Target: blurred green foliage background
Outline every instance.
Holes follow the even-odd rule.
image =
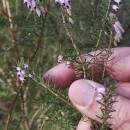
[[[34,13],[30,13],[26,6],[24,5],[22,0],[10,0],[9,2],[11,14],[12,16],[13,32],[9,29],[10,24],[8,21],[7,14],[4,12],[2,2],[0,2],[0,130],[4,130],[5,128],[7,116],[11,106],[14,98],[18,90],[16,80],[16,66],[23,61],[27,64],[33,54],[41,32],[42,24],[45,16],[39,17]],[[79,120],[80,120],[81,116],[75,109],[69,106],[53,95],[41,86],[36,83],[30,79],[29,78],[23,87],[23,92],[25,96],[26,115],[30,124],[31,122],[30,130],[40,130],[40,127],[45,130],[75,130]],[[35,72],[36,75],[42,79],[42,75],[49,69],[57,64],[57,57],[61,54],[65,55],[66,59],[72,58],[77,56],[73,47],[70,39],[66,34],[63,24],[62,19],[62,15],[60,6],[55,4],[52,0],[50,5],[49,12],[46,19],[44,29],[44,33],[41,40],[39,49],[30,66],[29,67],[30,72]],[[97,40],[104,15],[108,4],[108,0],[103,1],[101,0],[94,1],[94,5],[92,5],[91,0],[72,0],[72,17],[74,24],[67,23],[67,25],[72,34],[72,36],[79,50],[80,54],[83,54],[95,50]],[[123,5],[118,13],[119,20],[122,24],[126,31],[123,36],[123,40],[116,46],[130,46],[130,4],[129,0],[124,0]],[[11,119],[9,126],[9,130],[25,130],[26,128],[21,109],[20,98],[18,98],[12,112]],[[56,91],[52,86],[50,86],[53,91],[58,94],[68,98],[67,93],[68,88],[61,90]],[[104,36],[100,44],[99,43],[98,50],[108,46],[106,42],[107,38]],[[18,49],[20,57],[19,62],[17,58],[14,43],[15,43]],[[47,3],[46,0],[41,1],[44,7]],[[105,28],[108,30],[106,24]]]

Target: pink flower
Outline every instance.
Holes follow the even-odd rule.
[[[116,40],[114,41],[120,42],[121,39],[122,41],[122,34],[125,32],[121,25],[119,21],[116,21],[113,25],[114,28],[116,33],[114,39]]]
[[[44,9],[39,0],[23,0],[23,3],[27,5],[27,6],[31,12],[36,12],[39,17],[41,17],[41,14],[44,13]]]
[[[112,5],[112,9],[116,11],[120,10],[118,9],[120,8],[116,5]]]
[[[113,0],[118,4],[120,4],[122,1],[123,0]]]

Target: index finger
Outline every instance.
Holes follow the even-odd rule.
[[[106,50],[101,52],[102,51],[90,52],[91,56],[86,55],[82,56],[83,60],[87,62],[87,61],[91,61],[91,63],[90,68],[96,68],[97,66],[101,66],[102,64],[102,68],[100,67],[99,73],[103,74],[102,70],[103,72],[103,67],[106,67],[106,73],[115,80],[121,82],[129,82],[130,80],[130,69],[129,71],[130,65],[130,48],[128,47],[120,47],[122,48],[117,48],[113,49],[111,53]],[[111,71],[110,70],[108,74],[107,72],[107,67],[109,71],[110,69]],[[92,58],[95,57],[97,58]],[[97,69],[93,69],[95,70]]]
[[[92,56],[94,56],[95,54],[96,58],[94,60],[96,59],[97,60],[93,63],[97,62],[108,67],[112,69],[112,71],[110,75],[112,78],[118,81],[127,81],[125,80],[130,81],[129,75],[130,77],[130,72],[128,69],[127,71],[129,64],[130,66],[130,61],[128,57],[130,57],[130,48],[128,47],[120,47],[122,48],[117,48],[113,49],[113,53],[112,54],[108,59],[108,61],[104,63],[102,56],[106,54],[106,51],[97,51],[89,53],[89,55],[87,54],[81,56],[82,60],[86,62],[90,61],[93,62]],[[76,80],[78,79],[74,70],[74,67],[70,67],[69,69],[65,63],[62,63],[54,67],[45,73],[43,76],[45,79],[53,84],[54,84],[58,87],[64,87],[62,86],[68,87]],[[127,68],[125,70],[123,67],[127,66]],[[91,65],[95,67],[94,63],[93,65]],[[125,58],[125,62],[124,60]],[[123,72],[123,76],[122,74]],[[124,76],[125,75],[127,76]]]

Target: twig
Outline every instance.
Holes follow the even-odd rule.
[[[8,128],[11,117],[12,112],[18,97],[20,93],[20,91],[22,88],[22,84],[20,84],[19,89],[12,103],[11,108],[8,114],[8,116],[6,122],[6,130],[8,130]]]
[[[98,38],[96,45],[96,50],[100,42],[101,36],[102,38],[103,31],[105,24],[106,21],[109,14],[110,9],[111,5],[111,1],[113,0],[109,0],[109,2],[107,10],[105,17],[106,18],[103,18],[102,22],[103,20],[102,24]]]
[[[36,80],[35,78],[31,77],[32,79],[33,80],[38,84],[42,86],[46,89],[53,95],[59,99],[70,107],[76,110],[85,117],[88,118],[86,114],[83,113],[77,108],[67,101],[57,94],[50,89],[49,86],[48,86],[45,84],[41,82]]]
[[[17,60],[20,60],[20,57],[19,50],[16,44],[16,38],[15,34],[16,36],[14,29],[13,22],[12,24],[12,20],[11,16],[12,18],[10,8],[8,0],[2,0],[3,4],[3,14],[5,18],[5,19],[7,22],[9,26],[8,28],[10,33],[11,39],[14,46]]]
[[[41,110],[43,111],[41,114],[39,119],[42,119],[42,123],[40,125],[39,123],[38,130],[43,130],[43,127],[46,121],[46,117],[44,118],[45,115],[44,114],[50,109],[52,105],[51,104],[48,106],[49,107],[44,110],[45,111]]]
[[[51,93],[62,101],[66,103],[68,105],[73,108],[74,106],[69,103],[64,99],[50,89],[49,87],[42,83],[37,81],[37,80],[32,77],[33,80],[37,83],[42,86],[46,89]]]
[[[113,29],[113,27],[110,33],[109,44],[109,45],[108,49],[112,48],[111,47],[111,45],[113,41],[113,31],[114,33]],[[103,62],[105,63],[106,65],[109,60],[109,56],[110,58],[111,54],[110,55],[108,51],[110,50],[105,50],[107,51],[107,57],[106,61]],[[102,79],[104,78],[105,74],[105,72],[107,69],[104,64],[103,70]],[[112,53],[113,53],[113,52],[112,51]]]
[[[80,55],[80,53],[77,46],[74,41],[72,37],[72,35],[69,31],[67,26],[66,25],[64,14],[62,12],[62,18],[64,27],[66,32],[69,37],[74,48],[79,58],[79,60],[81,63],[82,71],[83,69],[84,78],[86,78],[86,70],[84,64]],[[62,10],[63,12],[63,7]]]
[[[36,47],[29,61],[31,63],[33,60],[35,56],[39,49],[41,43],[42,37],[44,33],[44,31],[45,27],[44,29],[46,21],[48,13],[48,12],[50,5],[50,0],[48,0],[48,2],[45,13],[44,19],[42,25],[41,33],[39,39],[38,39]]]
[[[13,48],[15,47],[14,43],[13,45],[4,50],[4,48],[0,54],[0,56],[9,51]],[[20,40],[21,42],[25,40],[23,39],[27,39],[31,34],[32,33],[27,33],[29,34]],[[17,43],[16,43],[17,46],[21,44]]]
[[[41,110],[41,106],[34,114],[31,119],[29,125],[30,125],[30,129],[35,118],[39,113]]]
[[[102,36],[104,27],[109,13],[111,5],[111,1],[113,0],[109,0],[109,5],[108,3],[107,11],[105,16],[106,17],[101,20],[103,21],[102,24],[99,34],[98,39],[96,45],[96,50],[97,50]],[[94,80],[94,68],[92,66],[92,80]],[[93,59],[94,57],[94,64],[96,60],[96,51],[95,51],[94,55]]]
[[[30,128],[28,119],[25,112],[25,107],[24,98],[24,94],[21,88],[20,91],[21,96],[20,94],[21,98],[21,104],[22,110],[21,108],[23,116],[25,120],[25,122],[26,130],[29,130]]]

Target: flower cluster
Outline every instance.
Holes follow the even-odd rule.
[[[113,25],[114,28],[116,33],[114,38],[117,42],[121,42],[119,41],[122,40],[122,34],[125,32],[121,25],[119,21],[115,21],[115,23]]]
[[[55,2],[56,3],[64,7],[66,10],[69,16],[72,16],[71,15],[71,4],[70,6],[71,2],[70,0],[54,0]],[[72,23],[73,23],[72,19],[70,18],[72,17],[69,17],[69,22]]]
[[[24,68],[23,71],[20,67],[16,67],[17,73],[18,74],[16,74],[18,79],[23,83],[24,83],[25,79],[27,76],[26,75],[26,71],[28,67],[28,65],[26,64],[24,64]]]
[[[23,0],[23,2],[28,8],[31,12],[36,12],[39,17],[41,17],[42,13],[46,12],[45,11],[44,8],[41,3],[40,1],[42,0]],[[54,0],[54,2],[62,6],[66,9],[66,11],[69,16],[68,20],[72,25],[73,23],[73,21],[71,17],[71,4],[70,6],[71,2],[70,0]]]
[[[106,89],[102,87],[100,88],[96,88],[97,93],[98,91],[98,96],[96,98],[97,102],[98,101],[102,100],[103,97],[102,94],[105,94]]]
[[[23,2],[26,6],[27,4],[27,6],[31,12],[36,12],[39,17],[41,17],[41,14],[44,13],[44,9],[40,2],[40,0],[23,0]]]
[[[63,6],[68,9],[71,9],[70,2],[72,1],[68,0],[54,0],[55,2],[56,3]]]
[[[115,38],[114,36],[115,41],[120,42],[121,39],[122,41],[122,34],[125,32],[120,23],[118,20],[115,20],[114,24],[113,22],[113,26],[115,31]],[[123,3],[122,2],[122,0],[114,0],[115,4],[112,5],[112,8],[116,13],[119,9],[119,4]],[[115,17],[114,13],[113,15],[110,16]]]

